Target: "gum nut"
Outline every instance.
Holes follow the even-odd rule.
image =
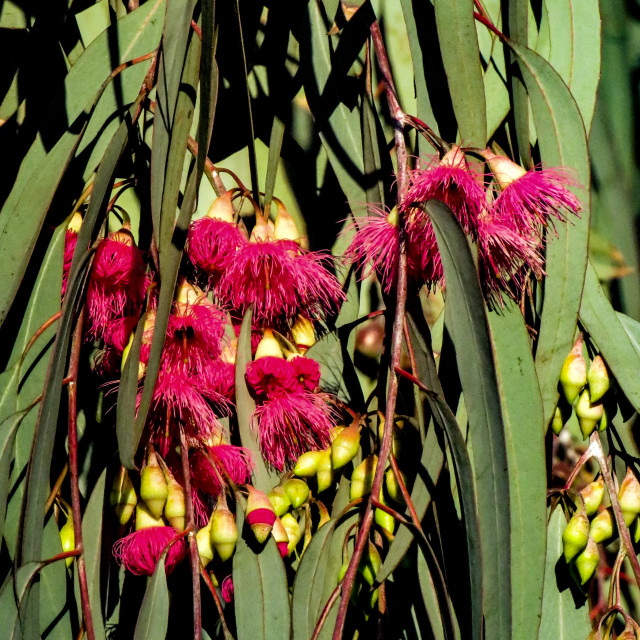
[[[169,488],[166,502],[164,508],[164,515],[168,522],[175,528],[180,531],[184,530],[186,521],[186,510],[184,492],[183,488],[172,476],[168,482]]]
[[[256,489],[249,484],[247,487],[249,493],[245,513],[245,517],[257,541],[262,544],[266,541],[270,534],[274,522],[276,518],[276,514],[267,495],[263,492]]]
[[[196,535],[196,541],[201,562],[203,567],[205,567],[213,560],[214,554],[214,550],[211,543],[210,526],[210,522],[207,525],[199,530]]]
[[[614,533],[614,522],[612,508],[610,507],[601,511],[591,521],[589,535],[594,539],[596,543],[601,543],[613,537]]]
[[[370,492],[377,465],[378,459],[376,455],[372,454],[365,459],[354,471],[352,475],[352,479],[350,495],[350,499],[353,500],[362,497]]]
[[[620,486],[619,495],[618,495],[620,506],[623,512],[627,526],[640,514],[640,484],[632,470],[628,467],[624,480]]]
[[[278,518],[288,512],[292,505],[282,486],[276,486],[268,495],[270,501]]]
[[[604,480],[601,475],[597,480],[586,485],[580,492],[585,504],[586,514],[590,519],[596,514],[604,496]]]
[[[610,381],[608,371],[603,359],[599,354],[593,360],[590,365],[587,377],[591,399],[594,402],[599,400],[606,394],[610,387]]]
[[[287,513],[280,519],[289,539],[288,549],[288,553],[291,553],[295,548],[301,539],[303,533],[297,520],[291,513]]]
[[[207,212],[207,217],[217,219],[225,222],[232,223],[234,222],[234,212],[231,199],[234,191],[227,191],[226,193],[214,200]]]
[[[284,355],[280,346],[271,329],[264,329],[263,336],[257,347],[254,361],[264,357],[275,357],[284,359]]]
[[[576,569],[580,579],[580,584],[583,585],[587,583],[595,573],[599,563],[599,554],[597,545],[593,538],[590,537],[587,544],[586,548],[576,557],[575,562]]]
[[[285,483],[283,488],[291,504],[294,509],[299,507],[307,501],[310,493],[308,485],[303,480],[292,478]]]
[[[589,539],[590,523],[583,509],[577,509],[569,521],[562,536],[563,548],[563,554],[566,562],[569,563],[586,548]]]
[[[168,494],[168,485],[164,475],[156,459],[155,454],[151,453],[147,464],[141,473],[140,490],[140,497],[145,503],[150,513],[156,518],[161,517]]]
[[[576,405],[575,409],[581,431],[584,438],[588,438],[595,429],[602,417],[604,412],[604,408],[602,404],[593,404],[590,399],[589,390],[585,389],[580,396]]]
[[[560,383],[568,403],[572,405],[575,401],[580,393],[587,383],[587,367],[586,362],[582,354],[582,334],[579,334],[578,339],[563,363],[560,374]]]
[[[315,476],[322,456],[322,451],[310,451],[302,454],[299,458],[293,470],[294,474],[299,477],[311,477]]]
[[[331,462],[333,469],[338,469],[342,467],[352,460],[356,455],[360,447],[360,430],[358,425],[354,424],[349,427],[345,428],[336,436],[331,445]]]
[[[382,509],[376,508],[374,512],[374,518],[376,523],[384,529],[390,533],[393,534],[395,530],[395,521],[393,517]]]
[[[60,530],[60,538],[63,552],[69,552],[75,550],[75,537],[74,526],[72,517],[68,517],[66,522]],[[70,556],[64,560],[67,567],[71,566],[74,558]]]
[[[404,497],[400,488],[400,485],[393,469],[389,468],[385,473],[385,486],[387,493],[392,500],[398,504],[404,505],[405,503]],[[406,487],[406,479],[403,473],[400,472],[403,481]]]
[[[228,560],[233,554],[238,537],[238,532],[233,514],[219,502],[211,517],[210,524],[210,540],[213,547],[222,561]]]

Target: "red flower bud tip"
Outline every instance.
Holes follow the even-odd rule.
[[[282,558],[286,557],[288,553],[289,538],[286,530],[280,518],[276,518],[274,522],[272,531],[271,533]]]
[[[302,538],[303,532],[298,521],[291,513],[287,513],[281,518],[281,522],[287,534],[289,540],[288,549],[287,547],[288,553],[292,553]]]
[[[247,486],[249,493],[247,500],[246,510],[245,515],[247,522],[251,528],[254,535],[259,543],[264,543],[270,534],[276,517],[274,509],[267,495],[248,484]]]

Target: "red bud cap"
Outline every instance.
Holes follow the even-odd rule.
[[[288,553],[289,538],[286,530],[280,518],[276,518],[274,522],[271,534],[275,541],[278,549],[282,558],[286,557]]]
[[[620,487],[618,499],[625,519],[625,523],[629,526],[640,513],[640,483],[630,468],[628,468],[626,475]]]
[[[246,520],[253,532],[256,539],[259,543],[264,543],[270,534],[276,517],[275,511],[267,495],[251,486],[247,484],[248,496],[245,514]]]

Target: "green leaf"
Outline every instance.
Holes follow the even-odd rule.
[[[485,309],[477,274],[467,241],[458,223],[446,206],[436,201],[429,201],[426,206],[435,231],[447,284],[447,299],[445,309],[445,322],[455,347],[457,365],[468,416],[477,494],[479,498],[478,509],[482,554],[485,625],[487,637],[507,640],[511,638],[511,583],[510,574],[511,552],[509,509],[509,481],[503,421]],[[501,553],[494,553],[497,547]]]
[[[85,48],[102,32],[110,26],[109,4],[107,0],[100,0],[92,6],[76,14],[75,17],[83,44]]]
[[[638,371],[640,371],[640,354],[635,343],[635,330],[638,323],[627,317],[614,311],[599,282],[593,266],[589,264],[587,271],[580,310],[580,321],[597,346],[624,394],[636,410],[640,410],[640,384],[638,384]]]
[[[168,625],[169,609],[169,594],[167,586],[165,562],[166,550],[158,562],[153,574],[149,579],[136,624],[134,635],[134,640],[147,640],[151,638],[161,639],[166,637]]]
[[[378,140],[378,132],[379,122],[373,101],[365,94],[362,99],[362,139],[364,170],[367,198],[367,204],[379,206],[385,204],[385,190],[382,176],[380,150],[381,145]]]
[[[417,566],[417,571],[421,594],[430,624],[432,633],[435,640],[444,640],[445,635],[437,593],[430,571],[423,553],[418,553]]]
[[[545,423],[550,421],[558,399],[557,383],[563,361],[572,346],[588,255],[589,201],[588,193],[575,189],[584,207],[580,219],[572,218],[569,223],[556,225],[557,237],[551,232],[547,234],[546,269],[548,276],[545,280],[543,306],[535,359],[543,402]],[[529,95],[543,163],[550,167],[566,167],[575,170],[580,184],[587,186],[590,182],[590,169],[584,125],[574,99],[560,77],[545,60],[532,51],[514,42],[509,43],[520,59],[522,73]]]
[[[473,0],[442,0],[435,2],[435,13],[441,52],[455,114],[458,124],[460,140],[467,146],[485,147],[487,135],[486,124],[486,106],[478,42],[473,13],[474,9]]]
[[[591,626],[589,618],[589,608],[583,603],[577,606],[572,593],[572,579],[569,575],[568,568],[563,557],[562,534],[566,526],[566,521],[561,508],[556,508],[551,515],[548,526],[547,547],[545,566],[544,591],[542,606],[542,615],[538,640],[585,640],[591,631]]]
[[[510,302],[500,312],[490,313],[489,318],[502,409],[509,474],[511,537],[511,553],[512,620],[513,628],[519,630],[520,637],[536,639],[541,612],[546,536],[546,467],[544,437],[545,425],[535,369],[529,344],[529,337],[520,310],[515,303]]]
[[[284,123],[276,116],[274,116],[270,137],[269,146],[269,150],[265,183],[264,209],[266,213],[271,204],[274,190],[279,163],[285,127]]]
[[[252,547],[255,542],[252,531],[244,524],[244,513],[239,509],[237,515],[238,530],[243,532],[237,543],[233,561],[234,600],[237,631],[237,640],[290,640],[291,613],[285,568],[275,543],[271,536],[259,552],[255,552]]]

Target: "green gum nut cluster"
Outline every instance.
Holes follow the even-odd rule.
[[[151,450],[148,456],[146,465],[141,473],[140,480],[140,497],[144,503],[148,511],[154,518],[158,519],[162,516],[169,491],[169,487],[164,474],[159,464],[155,453]]]
[[[564,362],[561,370],[559,382],[563,393],[555,410],[551,424],[553,431],[558,435],[571,414],[571,407],[574,407],[582,435],[587,439],[596,429],[603,431],[608,425],[615,411],[615,406],[609,410],[605,407],[607,394],[610,388],[610,379],[606,365],[601,355],[596,355],[588,366],[583,354],[583,335],[579,334],[576,342]]]
[[[238,538],[238,532],[234,516],[228,508],[224,494],[221,494],[215,509],[208,524],[210,536],[210,544],[223,562],[229,559],[233,554]]]
[[[114,511],[117,520],[121,526],[127,525],[133,514],[137,503],[137,496],[135,490],[128,473],[124,467],[121,467],[119,472],[114,479],[110,493],[110,504]]]

